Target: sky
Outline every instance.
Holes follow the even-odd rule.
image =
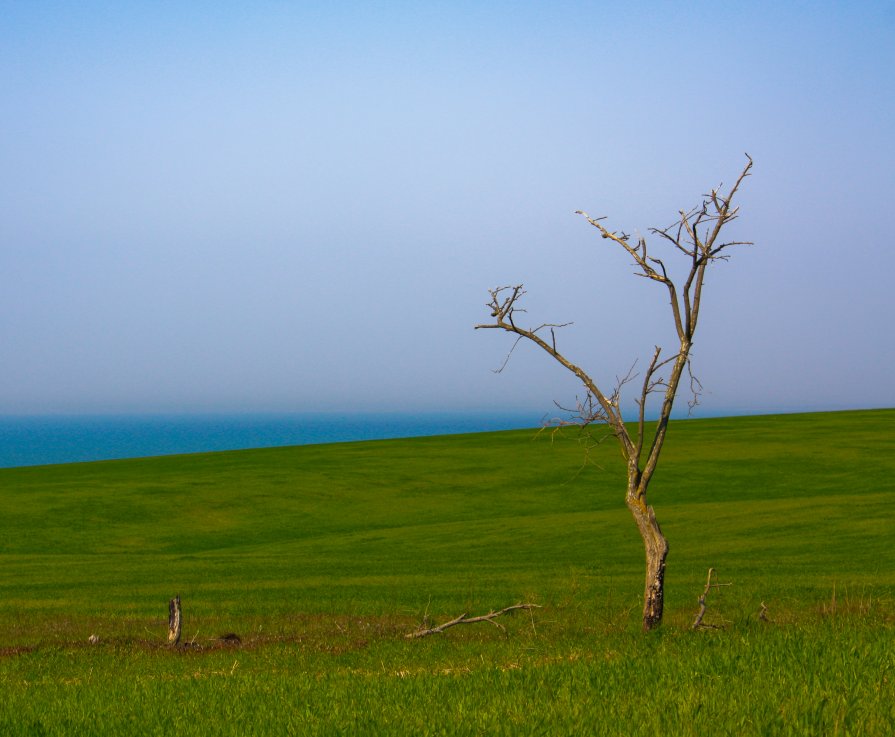
[[[885,2],[664,3],[552,2],[45,2],[0,2],[0,414],[529,410],[543,414],[581,394],[574,378],[533,346],[519,346],[503,373],[495,373],[513,343],[510,335],[472,328],[487,319],[488,288],[524,283],[530,324],[574,322],[558,334],[559,348],[604,387],[650,358],[654,344],[674,350],[670,310],[660,286],[634,276],[630,258],[602,238],[575,210],[606,217],[609,227],[636,234],[667,225],[711,188],[732,183],[750,155],[755,162],[729,235],[752,242],[711,268],[692,363],[704,389],[697,415],[895,406],[891,220],[895,190],[895,3]]]

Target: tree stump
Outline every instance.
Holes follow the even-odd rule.
[[[169,644],[175,646],[180,644],[182,623],[181,601],[178,594],[175,598],[169,601],[168,641]]]

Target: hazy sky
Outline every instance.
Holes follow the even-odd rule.
[[[537,412],[575,397],[576,384],[545,355],[523,345],[502,375],[493,374],[512,342],[508,335],[472,329],[484,318],[488,287],[525,282],[532,323],[575,321],[559,338],[568,355],[607,385],[670,335],[670,315],[659,287],[631,275],[630,258],[614,250],[574,210],[583,209],[630,233],[667,225],[711,187],[732,182],[750,153],[756,166],[742,193],[735,235],[756,242],[716,268],[708,280],[693,362],[705,389],[702,413],[895,406],[893,311],[895,163],[895,4],[888,2],[612,3],[604,2],[44,2],[0,2],[0,413],[532,409]]]

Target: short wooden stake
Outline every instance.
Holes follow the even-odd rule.
[[[168,643],[172,645],[179,645],[181,637],[182,621],[181,600],[178,594],[175,598],[169,601]]]

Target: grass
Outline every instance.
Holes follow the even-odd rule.
[[[782,734],[888,734],[895,731],[895,560],[891,543],[895,520],[895,410],[684,421],[673,425],[651,498],[671,546],[667,575],[666,626],[648,637],[638,633],[643,551],[624,504],[624,468],[611,441],[596,448],[588,465],[574,434],[555,439],[528,431],[343,444],[0,470],[0,734],[159,734],[176,727],[182,734]],[[506,619],[506,633],[482,623],[415,642],[402,638],[427,615],[435,622],[524,600],[544,606]],[[725,629],[693,632],[689,629],[709,565],[731,586],[711,592],[706,620]],[[166,648],[167,600],[177,592],[183,598],[187,649]],[[240,635],[238,645],[217,640],[230,631]],[[768,605],[768,624],[756,618],[762,602]]]

